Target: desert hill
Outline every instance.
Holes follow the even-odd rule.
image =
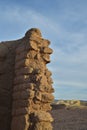
[[[60,108],[87,108],[87,101],[79,100],[54,100],[54,102],[52,104],[54,110],[54,107],[57,108],[55,107]]]

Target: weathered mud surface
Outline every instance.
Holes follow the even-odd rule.
[[[87,109],[82,109],[76,108],[72,109],[60,108],[55,107],[57,108],[53,108],[52,112],[51,112],[54,118],[53,126],[53,130],[87,130]]]

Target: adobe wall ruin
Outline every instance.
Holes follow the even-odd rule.
[[[53,119],[49,113],[51,109],[50,103],[54,100],[54,98],[52,94],[54,91],[53,87],[52,89],[52,84],[53,82],[51,78],[51,72],[47,69],[46,64],[50,62],[50,55],[53,51],[49,48],[50,42],[47,40],[42,38],[41,33],[38,29],[33,28],[26,32],[25,36],[21,39],[15,41],[3,42],[0,43],[0,130],[52,130],[52,126],[51,123]]]

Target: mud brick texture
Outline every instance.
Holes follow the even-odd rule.
[[[51,77],[52,73],[50,72],[46,66],[50,61],[50,56],[53,52],[53,50],[49,47],[50,43],[50,41],[46,39],[43,39],[40,30],[35,28],[32,28],[26,32],[24,37],[18,40],[13,41],[1,42],[0,45],[0,130],[51,130],[53,129],[51,123],[52,121],[53,123],[53,119],[49,112],[50,112],[51,108],[50,104],[54,99],[54,97],[52,93],[54,92],[52,85],[53,82]]]

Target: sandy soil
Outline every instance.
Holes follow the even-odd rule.
[[[71,108],[73,109],[59,108],[54,108],[54,106],[51,113],[54,119],[53,126],[53,130],[87,130],[87,109]]]

